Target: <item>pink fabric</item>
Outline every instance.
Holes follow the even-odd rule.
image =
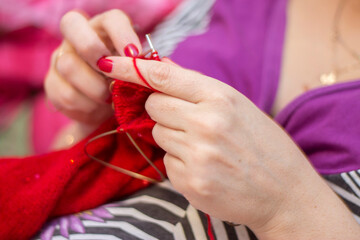
[[[9,31],[23,28],[29,25],[45,29],[50,32],[58,35],[59,31],[59,21],[64,14],[70,10],[75,9],[80,9],[84,10],[91,16],[104,11],[115,8],[121,9],[129,14],[136,25],[137,24],[142,29],[149,29],[171,11],[182,0],[96,0],[14,0],[9,1],[2,1],[0,9],[0,28]]]
[[[70,121],[66,118],[55,113],[46,106],[42,88],[44,78],[49,65],[51,53],[59,44],[61,40],[59,29],[59,22],[63,14],[72,9],[82,9],[91,16],[107,10],[117,8],[125,11],[139,28],[139,32],[148,32],[183,0],[66,0],[12,0],[0,2],[0,91],[1,95],[0,102],[2,116],[7,116],[0,121],[0,128],[9,122],[16,111],[15,107],[22,101],[35,93],[40,95],[36,96],[32,121],[32,134],[34,153],[41,153],[47,152],[52,141],[59,129]]]

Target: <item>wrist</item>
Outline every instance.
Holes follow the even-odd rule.
[[[291,196],[287,200],[284,204],[282,209],[276,212],[276,214],[263,225],[252,229],[260,240],[275,239],[279,240],[284,239],[358,239],[360,235],[360,226],[355,220],[350,212],[336,195],[318,175],[318,181],[308,181],[307,187],[302,191],[297,191]]]

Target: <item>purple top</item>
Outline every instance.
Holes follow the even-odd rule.
[[[261,109],[269,114],[276,94],[280,73],[286,24],[286,0],[218,0],[214,7],[212,18],[208,31],[202,35],[190,37],[180,44],[172,56],[173,60],[185,67],[193,69],[220,80],[232,86],[249,98]],[[360,169],[360,106],[360,81],[353,81],[316,89],[307,92],[293,101],[274,118],[283,126],[305,153],[318,171],[323,174],[333,174]]]

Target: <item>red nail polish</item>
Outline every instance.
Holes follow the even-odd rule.
[[[137,47],[133,44],[129,44],[124,48],[124,52],[125,56],[130,57],[137,57],[139,55],[139,51]]]
[[[113,61],[109,59],[107,59],[104,57],[103,57],[98,60],[97,65],[101,71],[109,73],[112,71],[113,63]]]

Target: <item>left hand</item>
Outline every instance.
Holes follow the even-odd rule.
[[[160,91],[150,95],[145,106],[147,111],[156,124],[153,130],[153,136],[158,145],[166,151],[164,160],[168,176],[174,187],[186,197],[193,206],[218,218],[250,226],[253,230],[269,228],[270,221],[277,227],[276,219],[286,219],[288,214],[298,214],[297,209],[301,201],[311,202],[321,191],[325,185],[299,149],[282,129],[243,95],[231,87],[217,80],[167,62],[146,61],[138,59],[137,64],[140,71],[152,87]],[[146,86],[135,71],[131,58],[121,57],[107,57],[113,61],[112,73],[104,73],[110,77]]]

